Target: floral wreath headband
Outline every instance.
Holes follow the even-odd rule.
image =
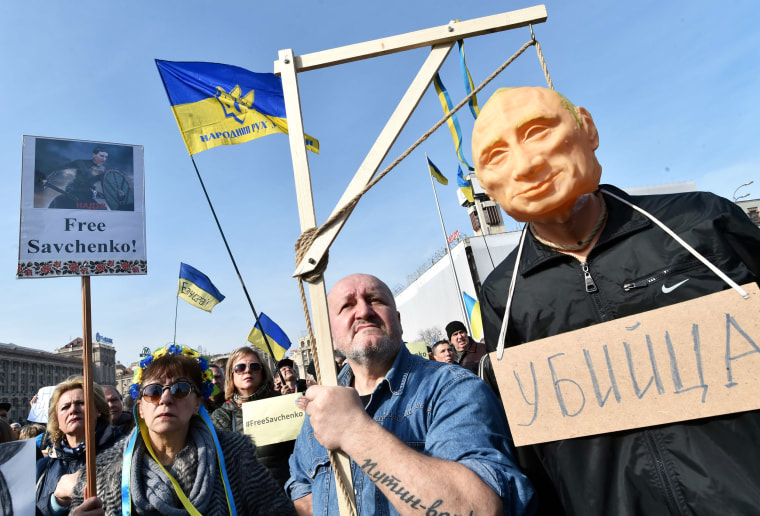
[[[130,397],[134,400],[138,400],[140,393],[140,385],[143,379],[143,371],[156,359],[158,359],[168,354],[176,354],[196,358],[200,366],[202,374],[202,396],[207,399],[211,397],[215,391],[216,387],[213,381],[213,373],[209,367],[208,360],[196,351],[188,347],[174,344],[169,346],[160,348],[142,359],[138,367],[134,369],[133,382],[129,390]]]

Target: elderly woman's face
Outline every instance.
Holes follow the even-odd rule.
[[[240,393],[245,392],[252,392],[258,389],[261,384],[263,378],[263,374],[260,362],[258,358],[255,354],[244,354],[236,359],[233,365],[232,371],[233,375],[233,382],[236,392]]]
[[[139,400],[139,407],[140,415],[144,419],[150,434],[155,435],[169,436],[174,433],[182,434],[188,430],[190,420],[200,407],[201,398],[189,378],[181,377],[146,378],[141,387],[141,396]],[[161,395],[149,400],[146,395],[152,394],[157,395],[159,391]]]
[[[84,398],[84,393],[82,389],[71,389],[61,394],[56,405],[56,412],[59,428],[64,435],[80,440],[84,439],[85,431]]]

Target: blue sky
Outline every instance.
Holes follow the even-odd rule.
[[[142,346],[157,347],[173,340],[178,265],[183,261],[206,273],[227,297],[210,315],[183,302],[178,308],[177,342],[219,354],[243,345],[254,320],[202,193],[154,65],[154,59],[219,62],[270,73],[281,48],[302,54],[536,5],[528,2],[426,0],[373,2],[253,2],[223,10],[201,1],[136,2],[3,2],[0,6],[0,171],[3,187],[0,191],[0,342],[51,350],[82,334],[79,278],[16,280],[22,134],[143,145],[145,152],[148,276],[92,278],[93,331],[114,339],[119,362],[134,362]],[[756,141],[760,107],[760,35],[755,26],[760,7],[755,1],[615,2],[585,0],[547,2],[548,21],[534,26],[556,88],[592,114],[599,130],[603,181],[624,187],[694,180],[698,187],[730,198],[739,184],[758,180],[738,193],[760,198],[760,146]],[[306,329],[295,279],[293,245],[300,232],[287,136],[275,135],[240,145],[210,149],[195,157],[256,308],[278,322],[294,342]],[[457,204],[454,186],[457,162],[449,132],[444,126],[362,199],[331,249],[326,281],[328,287],[349,272],[374,273],[393,287],[400,284],[443,244],[424,157],[425,151],[452,182],[438,191],[448,231],[472,232],[466,211]],[[320,139],[321,155],[309,154],[317,220],[324,222],[426,56],[428,49],[417,50],[300,74],[299,81],[305,130]],[[477,85],[531,37],[527,28],[467,39],[467,61]],[[432,86],[386,159],[389,164],[442,116]],[[530,49],[480,94],[481,106],[497,86],[546,85],[534,49]],[[456,56],[453,52],[440,71],[455,103],[465,95]],[[468,156],[472,116],[460,112]]]

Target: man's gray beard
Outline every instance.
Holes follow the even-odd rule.
[[[385,335],[372,346],[367,346],[360,349],[351,349],[344,352],[346,359],[358,364],[365,366],[372,364],[382,363],[387,361],[390,356],[394,358],[399,348],[399,343],[394,341],[391,336]]]

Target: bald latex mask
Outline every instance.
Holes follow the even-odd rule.
[[[499,89],[486,103],[474,125],[472,140],[472,151],[477,176],[485,192],[503,208],[508,215],[520,222],[563,223],[568,221],[579,198],[596,190],[601,176],[601,167],[595,156],[599,141],[597,131],[591,116],[583,107],[576,107],[555,91],[537,87]]]

